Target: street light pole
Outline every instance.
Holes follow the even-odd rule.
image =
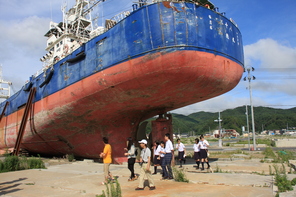
[[[251,71],[254,71],[254,68],[249,67],[248,69],[247,67],[248,77],[249,85],[250,101],[251,110],[252,124],[253,140],[253,146],[254,150],[256,150],[256,146],[255,131],[254,115],[252,100],[252,91],[251,80],[255,80],[255,77],[251,75]],[[243,79],[246,80],[246,77]]]

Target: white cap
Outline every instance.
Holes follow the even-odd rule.
[[[142,142],[143,144],[147,144],[147,140],[143,139],[140,141],[139,140],[140,145]]]

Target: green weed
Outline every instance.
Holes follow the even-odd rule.
[[[257,139],[256,142],[256,144],[267,144],[265,145],[269,146],[275,147],[275,142],[271,139]],[[248,141],[246,140],[240,140],[236,143],[239,144],[248,144]],[[253,140],[250,140],[250,144],[253,144]]]
[[[289,160],[294,160],[295,158],[294,153],[290,151],[279,151],[277,152],[278,156],[277,158],[278,162],[287,163],[288,163]]]
[[[8,156],[6,157],[5,157],[4,161],[0,161],[0,173],[12,171],[15,171],[29,169],[36,169],[45,168],[45,166],[43,162],[40,158],[36,158],[32,157],[30,158],[14,156]]]
[[[71,162],[74,161],[75,158],[73,154],[67,154],[66,157],[70,163]]]
[[[266,147],[266,148],[263,152],[263,153],[265,156],[265,158],[269,158],[274,159],[276,158],[276,156],[274,152],[271,147]]]
[[[35,185],[35,183],[27,183],[24,185]]]
[[[222,173],[222,169],[220,168],[219,167],[216,163],[216,169],[215,167],[214,173]]]
[[[283,164],[283,169],[279,170],[278,166],[274,165],[275,173],[275,185],[278,186],[278,192],[284,192],[293,190],[293,188],[291,183],[292,182],[287,179],[287,175],[284,173],[282,174],[281,172],[285,171],[284,165]]]
[[[186,175],[184,169],[180,169],[179,171],[176,167],[173,167],[174,180],[178,182],[186,182],[188,183],[189,181],[186,177]]]
[[[105,191],[103,190],[101,195],[96,195],[96,197],[120,197],[122,196],[121,187],[117,179],[114,180],[116,181],[110,181],[110,179],[106,185],[105,183],[106,187],[106,194]]]

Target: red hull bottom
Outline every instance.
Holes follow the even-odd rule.
[[[126,138],[130,136],[135,138],[139,123],[147,118],[214,97],[222,94],[234,88],[240,80],[243,70],[241,65],[222,56],[216,56],[210,53],[194,51],[177,51],[166,53],[155,53],[127,61],[92,75],[40,101],[34,103],[34,115],[29,120],[31,124],[27,124],[22,147],[30,151],[38,153],[57,155],[73,154],[78,157],[93,158],[98,158],[103,148],[102,136],[108,137],[113,149],[113,157],[122,158],[124,154],[123,149],[126,145]],[[1,148],[14,146],[18,130],[16,123],[21,119],[16,116],[22,116],[22,110],[10,115],[1,124],[2,129],[7,129],[0,142]]]

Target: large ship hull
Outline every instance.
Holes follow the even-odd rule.
[[[234,88],[239,81],[243,72],[243,52],[240,32],[235,25],[223,16],[211,10],[189,3],[184,4],[163,2],[142,7],[123,20],[105,33],[93,39],[54,66],[54,73],[49,83],[40,89],[39,85],[45,80],[42,74],[30,81],[37,90],[32,107],[32,112],[29,117],[21,147],[31,152],[58,155],[73,154],[80,157],[98,158],[103,148],[102,137],[107,136],[113,148],[114,157],[119,158],[123,156],[123,149],[126,145],[126,138],[130,136],[134,137],[140,122],[150,117],[220,95]],[[8,99],[10,103],[0,124],[0,147],[14,147],[21,119],[24,112],[23,105],[28,97],[28,92],[22,90]],[[86,54],[86,58],[73,63],[66,63],[67,60],[77,56],[81,51]]]

